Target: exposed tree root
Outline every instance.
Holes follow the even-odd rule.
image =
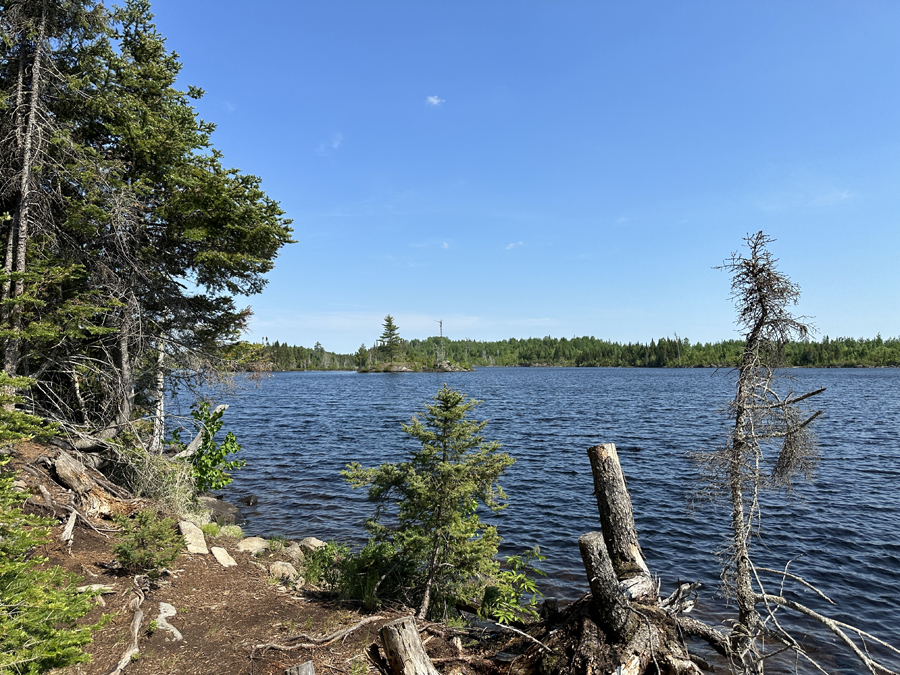
[[[250,657],[251,661],[259,653],[264,653],[269,650],[290,651],[298,649],[316,649],[332,643],[348,635],[363,626],[385,618],[380,615],[374,615],[366,618],[347,628],[338,631],[328,636],[316,637],[305,634],[299,634],[289,637],[282,643],[268,643],[256,645],[251,652]],[[305,642],[297,642],[303,640]]]
[[[139,652],[138,640],[143,614],[141,607],[145,596],[138,583],[137,578],[135,578],[134,588],[136,595],[132,600],[130,604],[134,612],[131,624],[131,631],[132,641],[128,648],[124,653],[115,668],[107,673],[107,675],[120,675],[127,666],[132,661],[132,657]]]

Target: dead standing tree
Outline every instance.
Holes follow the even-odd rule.
[[[798,475],[809,479],[818,461],[817,442],[808,425],[822,413],[805,409],[806,401],[825,389],[798,395],[789,390],[779,394],[779,371],[783,347],[792,339],[805,339],[810,330],[801,317],[793,317],[789,308],[797,303],[800,288],[776,268],[776,260],[766,247],[772,240],[760,231],[746,238],[748,255],[735,254],[721,267],[732,274],[732,294],[738,313],[738,324],[744,331],[745,343],[734,396],[728,411],[734,421],[729,438],[721,449],[696,456],[704,481],[701,493],[714,499],[727,501],[731,510],[731,530],[722,573],[723,585],[736,596],[739,614],[728,641],[728,652],[734,669],[741,673],[762,673],[767,655],[762,645],[768,639],[793,650],[815,668],[823,670],[780,623],[775,611],[783,606],[817,620],[839,637],[871,673],[893,673],[872,660],[847,634],[854,631],[858,637],[881,642],[848,625],[828,619],[805,606],[765,591],[759,572],[776,572],[756,567],[751,556],[751,539],[759,529],[760,514],[759,495],[765,489],[789,488]],[[792,579],[812,588],[803,580],[784,571],[781,580]]]

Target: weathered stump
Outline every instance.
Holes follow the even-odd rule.
[[[603,538],[617,578],[622,583],[624,591],[630,599],[655,598],[658,591],[656,583],[649,571],[639,544],[634,519],[632,505],[614,443],[607,443],[589,448],[587,452],[590,460]]]
[[[385,624],[381,629],[380,634],[385,654],[389,663],[392,675],[439,675],[427,654],[416,627],[415,619],[409,616]]]
[[[632,612],[629,601],[620,587],[602,535],[598,532],[591,532],[579,538],[579,548],[588,578],[595,607],[601,628],[612,638],[619,641],[624,641],[636,630],[637,618]]]

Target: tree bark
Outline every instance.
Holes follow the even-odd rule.
[[[602,533],[592,532],[581,536],[578,543],[582,558],[587,574],[596,611],[600,620],[600,626],[606,634],[620,642],[624,642],[634,633],[638,626],[637,617],[632,613],[629,601],[620,587]]]
[[[649,571],[641,550],[635,525],[632,505],[614,443],[608,443],[589,448],[587,452],[590,459],[603,538],[616,576],[630,599],[656,596],[657,586]]]
[[[162,452],[162,443],[165,431],[165,373],[164,369],[165,361],[165,341],[161,336],[157,341],[157,358],[155,378],[155,397],[153,423],[153,431],[150,446],[150,451],[158,454]]]
[[[380,634],[384,650],[393,675],[439,675],[437,670],[426,653],[413,617],[405,617],[383,625]]]

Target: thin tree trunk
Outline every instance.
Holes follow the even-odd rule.
[[[735,590],[739,613],[739,629],[732,632],[732,648],[742,661],[745,673],[763,673],[763,663],[758,657],[755,637],[761,627],[761,618],[756,608],[757,598],[752,585],[752,569],[749,552],[749,521],[744,502],[745,496],[743,487],[744,465],[753,449],[748,446],[745,430],[747,422],[747,404],[751,402],[753,393],[748,379],[756,359],[759,346],[759,330],[768,315],[763,311],[760,320],[748,336],[738,379],[738,391],[729,470],[730,494],[731,501],[735,573]]]
[[[135,394],[135,390],[130,350],[130,342],[132,335],[132,329],[133,321],[130,315],[133,307],[125,307],[126,315],[123,319],[118,338],[119,344],[119,370],[120,386],[118,411],[115,425],[120,428],[127,424],[131,419]]]
[[[17,217],[14,270],[19,273],[26,272],[26,255],[29,233],[29,227],[32,174],[33,165],[38,143],[37,112],[41,94],[41,79],[47,11],[47,0],[44,0],[33,60],[31,85],[27,126],[22,143],[22,160]],[[17,335],[7,341],[4,358],[4,368],[11,377],[16,374],[20,350],[21,338]],[[22,304],[13,304],[11,309],[10,326],[15,333],[22,331]],[[24,279],[20,277],[14,281],[12,297],[17,299],[24,294]]]
[[[160,453],[162,450],[162,440],[164,435],[165,419],[165,373],[164,369],[165,353],[165,343],[164,339],[160,337],[157,341],[157,359],[155,379],[155,400],[153,424],[153,432],[150,446],[152,452]]]

